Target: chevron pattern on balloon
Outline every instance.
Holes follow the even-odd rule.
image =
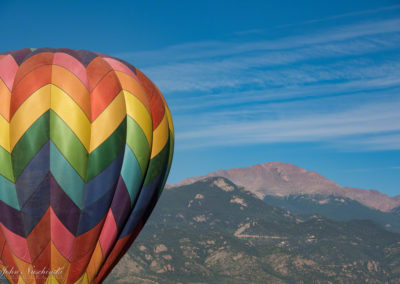
[[[165,100],[158,88],[139,70],[127,62],[104,54],[82,50],[42,48],[38,49],[24,49],[0,53],[0,266],[10,283],[101,283],[130,246],[146,222],[158,199],[165,184],[172,161],[174,142],[174,133],[171,115]]]

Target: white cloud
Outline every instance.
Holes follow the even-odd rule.
[[[331,16],[317,19],[307,21],[300,23],[283,25],[280,27],[285,27],[309,24],[328,21],[332,20],[336,20],[342,18],[350,17],[354,16],[370,14],[375,14],[379,12],[391,10],[395,10],[400,9],[400,5],[394,5],[390,6],[387,6],[376,9],[372,9],[359,11]]]
[[[400,132],[398,133],[389,134],[385,135],[381,135],[376,137],[368,137],[357,143],[367,150],[400,150]],[[398,118],[397,122],[399,122],[400,121]],[[392,168],[393,169],[396,167]]]
[[[144,67],[149,64],[154,65],[164,62],[201,59],[217,57],[222,57],[253,52],[281,50],[292,49],[319,44],[323,44],[342,41],[346,40],[400,32],[400,18],[393,18],[384,20],[347,25],[338,27],[328,30],[318,31],[313,34],[308,34],[281,38],[274,40],[264,40],[249,42],[240,42],[208,41],[194,42],[176,45],[157,50],[134,52],[122,52],[114,55],[115,56],[128,59],[140,60],[139,67]]]
[[[336,64],[332,66],[310,66],[300,67],[297,70],[287,69],[283,71],[266,71],[259,77],[266,77],[264,83],[268,82],[269,86],[263,88],[241,91],[230,90],[212,94],[208,93],[194,96],[184,95],[171,96],[169,102],[172,104],[175,111],[196,109],[198,110],[203,108],[206,112],[208,107],[229,106],[233,106],[243,104],[249,104],[262,103],[274,101],[286,101],[295,99],[316,98],[337,95],[341,94],[346,95],[355,93],[376,92],[383,89],[400,87],[400,63],[390,62],[379,65],[361,67],[352,61],[341,64]]]
[[[259,52],[226,57],[178,62],[144,68],[144,72],[150,76],[165,93],[180,91],[184,92],[193,91],[208,91],[219,88],[238,88],[247,84],[265,85],[278,83],[277,78],[282,82],[285,78],[287,82],[297,83],[314,82],[322,78],[315,78],[315,75],[323,75],[333,77],[338,71],[341,66],[337,69],[320,68],[320,73],[313,72],[311,67],[308,73],[293,67],[293,64],[308,64],[309,61],[345,58],[351,56],[359,56],[364,54],[396,49],[400,47],[400,34],[396,34],[389,37],[382,37],[360,39],[342,42],[309,46],[296,49]],[[400,62],[394,62],[395,68]],[[354,73],[355,69],[351,68],[350,72]]]
[[[349,24],[315,32],[270,40],[262,39],[250,42],[236,41],[211,41],[195,42],[172,46],[158,50],[121,54],[117,56],[128,58],[141,58],[145,71],[166,95],[174,115],[177,147],[183,148],[289,142],[321,142],[339,148],[349,148],[368,151],[400,149],[400,18],[389,19]],[[386,8],[397,9],[399,5]],[[352,15],[337,15],[347,17]]]
[[[216,119],[217,114],[209,116],[207,122],[203,120],[201,125],[196,128],[178,133],[176,137],[183,147],[197,147],[227,145],[238,145],[260,143],[299,142],[311,142],[319,141],[330,142],[335,139],[353,137],[355,146],[363,145],[366,150],[372,149],[377,150],[400,149],[400,134],[387,134],[400,131],[400,100],[395,100],[390,102],[367,104],[345,110],[326,113],[305,113],[287,117],[245,121],[239,120],[220,120]],[[365,135],[377,135],[381,136],[369,137],[365,138]]]

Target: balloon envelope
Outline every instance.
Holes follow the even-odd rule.
[[[140,71],[128,63],[104,54],[81,50],[40,48],[17,50],[0,54],[0,268],[11,283],[99,283],[104,279],[130,246],[142,228],[155,205],[164,186],[172,160],[174,137],[171,115],[163,96],[154,84]]]

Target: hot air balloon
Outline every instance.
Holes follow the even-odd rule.
[[[171,115],[164,98],[156,86],[139,70],[127,62],[104,54],[81,50],[42,48],[38,49],[23,49],[0,54],[0,271],[11,283],[101,283],[134,241],[151,213],[165,184],[172,161],[174,135]]]

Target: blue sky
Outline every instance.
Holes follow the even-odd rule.
[[[169,182],[174,183],[186,177],[201,175],[218,169],[247,166],[270,161],[289,162],[307,169],[316,171],[343,186],[377,189],[390,195],[400,194],[400,3],[396,1],[310,1],[32,1],[4,1],[0,1],[1,50],[44,46],[86,49],[107,53],[127,60],[146,73],[159,87],[166,97],[174,118],[176,133],[175,156]]]

